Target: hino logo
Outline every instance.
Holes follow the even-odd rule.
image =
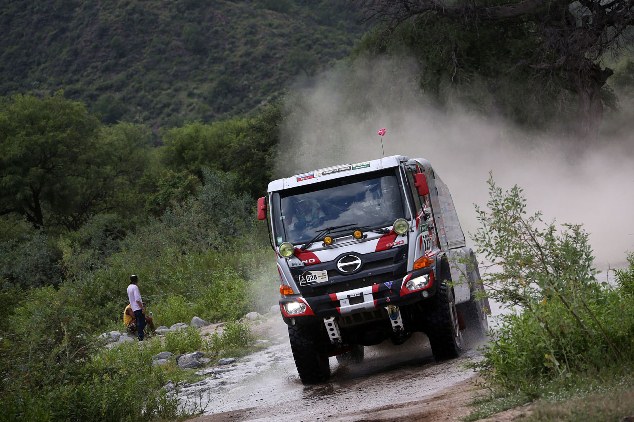
[[[339,272],[345,275],[352,274],[360,270],[362,263],[360,256],[349,254],[343,256],[337,260],[336,266]]]

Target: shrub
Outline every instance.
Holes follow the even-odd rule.
[[[201,349],[202,345],[202,340],[198,330],[194,327],[188,327],[185,329],[173,332],[168,332],[165,337],[165,344],[164,346],[165,350],[169,351],[175,354],[179,354],[197,351]]]
[[[634,252],[628,254],[627,260],[629,264],[629,268],[616,270],[616,274],[618,283],[620,287],[625,294],[634,295]]]
[[[219,336],[216,332],[212,335],[210,344],[208,346],[216,353],[220,356],[241,356],[247,354],[252,347],[255,339],[247,325],[237,322],[230,322],[225,325],[223,333]]]
[[[186,298],[180,295],[176,295],[170,296],[152,306],[152,311],[156,319],[155,324],[170,326],[173,324],[180,322],[189,322],[194,314],[193,305],[188,302]]]
[[[517,389],[530,392],[543,382],[569,374],[598,370],[608,365],[634,361],[634,318],[628,310],[634,306],[632,296],[624,293],[623,283],[619,288],[602,285],[595,280],[595,271],[592,265],[593,258],[587,235],[580,226],[545,224],[538,213],[528,217],[526,210],[526,202],[517,186],[504,193],[490,178],[488,210],[477,208],[480,227],[474,237],[479,253],[497,270],[483,277],[491,297],[508,309],[508,313],[500,317],[500,327],[485,353],[485,358],[481,365],[488,377],[498,386],[512,390]],[[627,274],[622,271],[623,279],[627,279]]]

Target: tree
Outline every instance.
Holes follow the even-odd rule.
[[[68,215],[77,204],[79,198],[92,181],[90,171],[92,154],[95,149],[96,137],[100,122],[94,116],[90,115],[83,104],[63,98],[61,92],[41,99],[31,95],[16,95],[0,104],[0,215],[15,213],[22,215],[36,227],[44,227],[48,222],[50,214]]]
[[[602,89],[612,72],[610,68],[602,68],[598,61],[607,51],[618,47],[624,33],[634,22],[634,3],[630,0],[578,0],[507,0],[503,2],[473,1],[459,0],[455,2],[440,0],[362,0],[368,18],[384,21],[389,29],[393,29],[412,19],[423,18],[428,19],[445,18],[458,23],[464,28],[485,26],[495,24],[524,26],[538,40],[538,48],[529,56],[514,65],[529,68],[535,72],[542,72],[560,78],[565,88],[577,95],[578,107],[578,118],[577,135],[586,139],[596,136],[603,112]]]

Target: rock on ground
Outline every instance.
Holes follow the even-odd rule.
[[[189,325],[196,327],[197,329],[210,324],[208,322],[196,316],[194,316],[191,321],[191,324]]]
[[[246,314],[244,318],[248,320],[253,321],[259,318],[260,316],[261,315],[257,312],[250,312]]]

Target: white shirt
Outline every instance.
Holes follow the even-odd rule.
[[[127,288],[127,292],[129,300],[129,302],[133,311],[141,310],[141,308],[138,304],[137,301],[142,303],[142,299],[141,296],[140,291],[137,285],[133,284],[130,284]]]

